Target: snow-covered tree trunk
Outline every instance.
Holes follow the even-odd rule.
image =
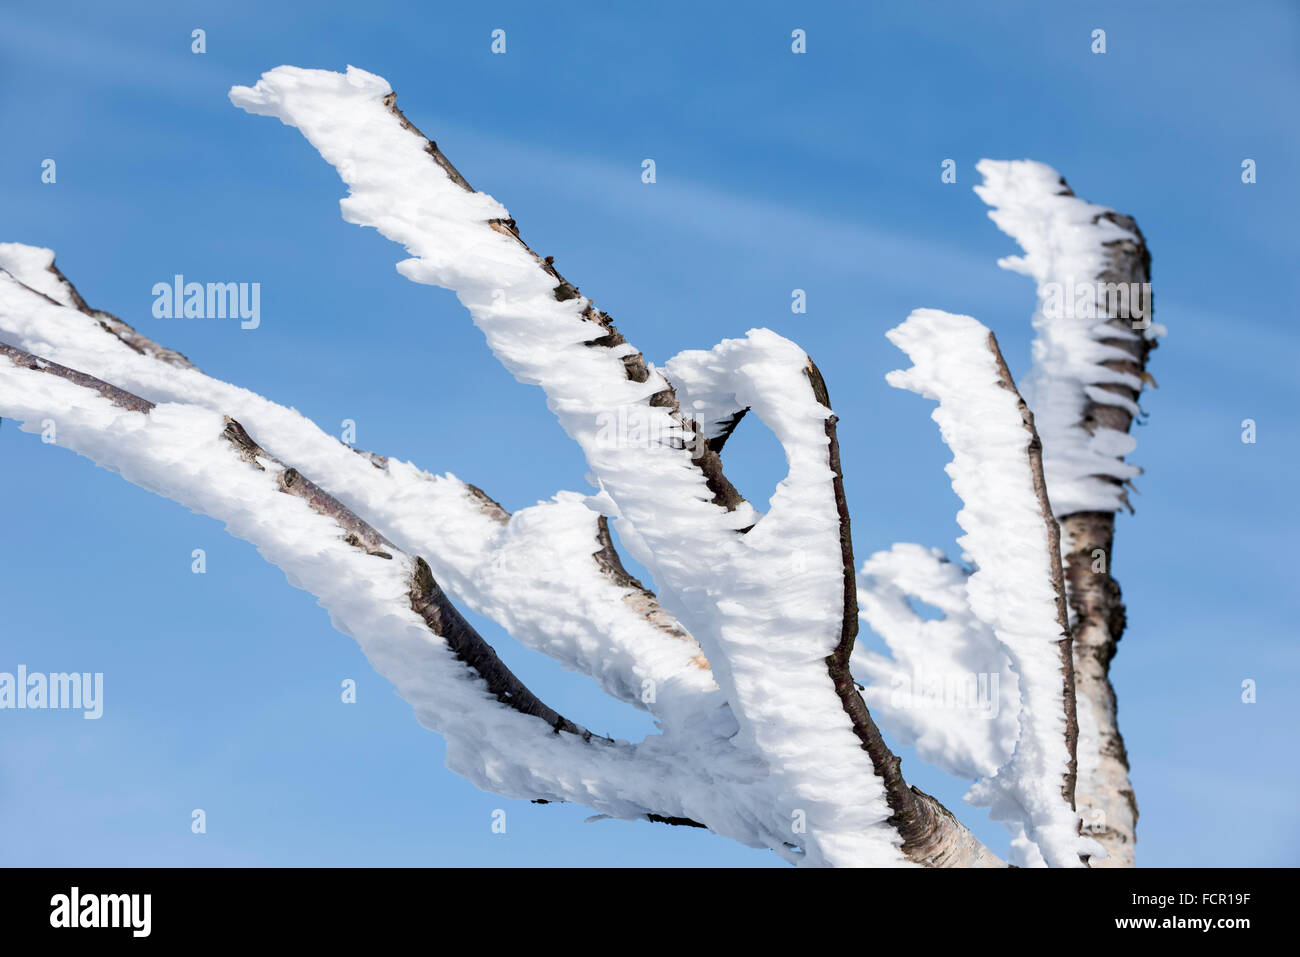
[[[1138,806],[1129,775],[1128,757],[1119,728],[1117,699],[1108,674],[1126,623],[1119,584],[1111,574],[1116,512],[1107,510],[1071,512],[1060,519],[1069,550],[1066,559],[1070,601],[1075,621],[1073,628],[1077,694],[1087,700],[1096,724],[1095,765],[1091,758],[1077,798],[1086,831],[1107,849],[1108,857],[1097,863],[1103,866],[1134,866]],[[1106,283],[1127,283],[1147,299],[1140,310],[1148,320],[1154,308],[1150,298],[1150,254],[1135,220],[1112,213],[1107,218],[1132,235],[1109,243],[1106,267],[1097,278]],[[1158,345],[1155,337],[1126,335],[1132,328],[1131,317],[1108,315],[1105,322],[1119,333],[1103,341],[1130,354],[1130,359],[1112,358],[1108,366],[1146,383],[1150,378],[1146,370],[1148,355]],[[1127,434],[1135,418],[1131,406],[1087,399],[1081,421],[1086,430],[1108,429]],[[1140,384],[1098,383],[1098,388],[1112,391],[1135,404],[1140,396]]]
[[[1002,264],[1032,276],[1038,282],[1039,308],[1033,321],[1039,332],[1030,397],[1051,411],[1045,432],[1053,490],[1062,531],[1074,647],[1076,690],[1085,720],[1077,799],[1084,829],[1107,850],[1099,866],[1133,866],[1135,852],[1137,808],[1109,670],[1126,623],[1119,585],[1111,573],[1117,509],[1130,504],[1125,489],[1141,470],[1121,460],[1137,443],[1127,434],[1140,409],[1137,402],[1145,384],[1154,382],[1145,367],[1163,329],[1152,321],[1150,254],[1137,223],[1129,217],[1079,199],[1056,172],[1037,164],[998,164],[984,161],[985,186],[977,188],[999,226],[1019,241],[1027,255]]]

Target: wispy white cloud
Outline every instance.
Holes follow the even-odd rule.
[[[834,211],[793,205],[763,196],[747,195],[718,184],[677,178],[674,173],[659,169],[659,180],[652,188],[641,184],[639,164],[616,163],[593,152],[562,151],[452,124],[426,121],[414,109],[408,114],[426,133],[445,145],[454,142],[453,161],[460,160],[476,187],[492,192],[481,180],[510,178],[512,191],[522,196],[540,192],[562,195],[591,215],[601,213],[654,224],[658,228],[695,236],[750,255],[766,255],[789,262],[814,261],[822,268],[883,285],[932,286],[936,280],[952,289],[982,283],[998,271],[994,262],[942,240],[874,227],[852,208]],[[496,196],[510,208],[510,195]],[[473,160],[460,159],[470,152]]]

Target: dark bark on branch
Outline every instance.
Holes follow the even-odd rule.
[[[523,713],[543,719],[557,734],[562,731],[577,735],[589,742],[593,737],[607,741],[560,715],[540,700],[506,667],[489,644],[483,640],[455,608],[434,579],[428,565],[422,557],[416,557],[410,593],[411,606],[425,621],[434,632],[444,638],[460,660],[482,677],[498,701]]]
[[[674,638],[695,643],[694,638],[658,602],[656,595],[625,569],[614,546],[606,516],[597,516],[596,547],[591,556],[602,575],[618,587],[629,591],[624,600],[655,627]],[[465,482],[466,488],[477,501],[481,510],[499,524],[504,525],[510,521],[510,512],[478,487]],[[378,468],[387,468],[387,458],[368,452],[353,450],[366,457]],[[701,650],[693,659],[697,667],[708,671],[709,665]]]
[[[503,525],[508,523],[510,519],[510,513],[500,503],[493,499],[480,488],[469,483],[465,483],[468,490],[480,503],[481,510],[499,524]]]
[[[717,430],[716,434],[708,438],[710,448],[720,454],[727,441],[735,431],[749,410],[748,406],[737,411],[727,419],[717,424]]]
[[[672,826],[681,826],[705,829],[708,830],[707,826],[688,818],[682,817],[665,816],[652,813],[646,815],[646,819],[651,822],[666,824]]]
[[[997,365],[1000,386],[1015,395],[1024,428],[1028,434],[1027,451],[1033,486],[1047,532],[1050,575],[1056,598],[1056,615],[1061,637],[1057,644],[1061,661],[1065,725],[1065,738],[1069,756],[1067,771],[1062,786],[1063,797],[1074,809],[1077,780],[1077,751],[1078,733],[1072,641],[1069,627],[1064,574],[1061,557],[1060,530],[1050,503],[1043,471],[1042,444],[1034,423],[1034,417],[1019,392],[1003,357],[994,334],[989,332],[988,344]]]
[[[48,268],[70,295],[74,307],[79,311],[96,319],[102,328],[139,353],[181,368],[194,368],[193,364],[182,354],[162,346],[137,331],[131,326],[113,314],[89,306],[76,288],[52,261]]]
[[[996,866],[1002,864],[935,798],[907,784],[901,772],[901,759],[890,750],[861,696],[850,670],[851,657],[859,629],[856,574],[849,513],[845,491],[836,426],[838,419],[833,413],[826,418],[825,429],[828,440],[828,463],[833,473],[833,492],[839,517],[843,584],[843,620],[840,643],[826,661],[831,680],[864,750],[869,754],[876,775],[881,778],[892,814],[888,821],[902,836],[902,853],[914,863],[933,867]],[[816,400],[828,409],[832,409],[825,380],[811,358],[805,370]]]
[[[603,575],[618,587],[630,590],[625,600],[656,628],[674,638],[695,643],[695,639],[667,612],[659,604],[656,595],[625,569],[614,546],[606,517],[602,515],[597,519],[597,542],[600,546],[593,556]],[[708,662],[701,650],[693,660],[696,666],[704,670],[710,669]]]
[[[31,370],[45,373],[68,381],[80,387],[92,390],[121,408],[131,411],[147,414],[155,407],[154,403],[119,388],[94,377],[33,355],[15,347],[0,343],[0,356],[5,356],[14,364]]]
[[[674,391],[670,385],[649,400],[651,407],[664,407],[685,431],[700,434],[695,451],[695,462],[704,475],[714,503],[730,511],[746,501],[724,475],[718,453],[703,436],[697,423],[682,411]],[[520,236],[516,221],[512,220],[492,220],[486,225],[519,243],[556,282],[555,295],[558,301],[566,301],[580,296],[579,288],[565,279],[554,266],[554,257],[538,255]],[[473,192],[473,188],[431,139],[410,122],[396,105],[396,93],[390,93],[385,99],[385,105],[404,128],[424,141],[424,151],[464,190]],[[611,348],[627,344],[627,340],[614,324],[611,316],[598,310],[589,299],[582,316],[601,330],[585,343],[592,348]],[[622,358],[628,380],[645,383],[650,375],[642,353],[637,352]]]

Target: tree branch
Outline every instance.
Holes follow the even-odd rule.
[[[730,433],[729,428],[715,448],[694,418],[683,413],[671,383],[665,382],[664,387],[649,398],[649,406],[665,409],[685,432],[698,432],[694,454],[697,467],[704,473],[715,504],[729,511],[744,503],[744,498],[725,476],[717,451]],[[648,381],[650,374],[643,355],[632,348],[609,314],[596,308],[588,297],[581,312],[582,318],[604,331],[584,343],[591,348],[619,349],[628,380],[639,383]],[[556,300],[563,302],[581,297],[579,287],[565,279],[555,267],[553,256],[542,257],[524,241],[513,218],[488,220],[487,225],[497,232],[514,240],[556,283],[553,292]],[[423,141],[423,149],[457,186],[471,194],[476,193],[467,180],[431,139],[410,122],[396,103],[396,92],[391,92],[383,98],[384,107],[399,121],[402,128]]]
[[[104,313],[90,308],[60,272],[61,287],[51,289],[65,304],[0,270],[0,329],[35,348],[54,349],[52,356],[88,368],[160,400],[195,402],[219,412],[230,411],[259,434],[273,455],[277,446],[308,456],[316,480],[409,552],[426,551],[436,577],[473,609],[494,619],[524,645],[550,655],[565,667],[594,677],[608,694],[676,725],[708,726],[722,701],[696,641],[639,583],[635,588],[610,573],[599,525],[604,520],[569,493],[567,499],[533,506],[514,517],[478,488],[449,477],[436,477],[372,453],[355,454],[293,411],[202,374],[191,364],[167,360],[172,353],[117,319],[117,332],[97,321]],[[558,568],[567,572],[571,596],[556,595],[550,578]],[[545,561],[532,561],[530,551],[545,550]],[[48,250],[14,247],[53,256]],[[28,269],[22,278],[40,282]]]
[[[1052,510],[1044,477],[1042,442],[1035,427],[1033,414],[1019,393],[994,335],[990,330],[988,337],[988,347],[994,358],[999,376],[998,385],[1014,395],[1024,428],[1028,434],[1027,453],[1034,491],[1047,533],[1049,554],[1048,559],[1051,580],[1056,602],[1056,616],[1062,638],[1057,642],[1061,664],[1063,713],[1065,722],[1065,741],[1069,756],[1068,766],[1061,788],[1062,794],[1073,810],[1076,800],[1078,727],[1072,644],[1066,600],[1065,581],[1061,557],[1060,529]]]
[[[1026,161],[1004,163],[984,160],[978,166],[986,181],[975,189],[992,208],[989,216],[1021,245],[1026,255],[1002,260],[1001,265],[1035,278],[1040,302],[1033,319],[1037,334],[1028,395],[1031,405],[1051,419],[1040,427],[1045,441],[1045,468],[1062,531],[1068,600],[1072,616],[1073,656],[1083,740],[1096,742],[1079,760],[1078,806],[1087,831],[1108,853],[1098,866],[1133,866],[1137,812],[1109,669],[1126,622],[1118,583],[1112,576],[1115,510],[1131,506],[1125,489],[1141,470],[1123,459],[1137,444],[1129,434],[1144,383],[1155,384],[1145,367],[1163,329],[1152,321],[1149,248],[1133,218],[1078,198],[1055,169]],[[1061,290],[1074,308],[1059,312]]]
[[[200,400],[217,410],[228,402],[326,473],[353,498],[380,508],[408,539],[442,538],[455,560],[464,559],[466,539],[476,544],[484,526],[494,530],[481,557],[471,549],[473,564],[450,562],[457,575],[483,583],[478,596],[500,594],[506,606],[490,606],[487,611],[524,640],[538,636],[530,616],[543,616],[566,645],[534,644],[569,667],[595,675],[610,692],[661,717],[666,735],[650,737],[630,753],[621,742],[612,766],[603,758],[559,782],[547,779],[545,761],[529,772],[529,784],[498,780],[502,757],[480,758],[475,749],[500,750],[484,733],[458,734],[441,720],[427,725],[449,736],[449,767],[485,789],[544,802],[575,801],[615,816],[705,826],[724,836],[790,855],[780,838],[768,835],[771,797],[753,771],[753,758],[733,743],[736,726],[693,639],[631,577],[610,568],[612,547],[601,518],[573,497],[528,508],[512,516],[480,490],[451,478],[436,478],[382,456],[354,452],[295,414],[254,395],[131,348],[80,312],[0,271],[0,335],[41,343],[137,381],[168,401]],[[515,684],[456,625],[460,616],[425,574],[426,562],[416,557],[409,588],[414,609],[456,649],[493,676],[492,691],[568,731],[569,725]],[[326,508],[350,542],[379,557],[398,553],[389,538],[296,469],[275,468],[276,487]],[[272,456],[239,423],[229,423],[224,433],[242,457],[262,472]],[[641,766],[636,776],[650,786],[639,807],[626,804],[627,786],[607,783]],[[153,402],[85,375],[86,387],[104,390],[127,405]],[[455,528],[460,541],[410,526],[409,516]],[[552,575],[558,567],[577,577],[569,594],[555,593]],[[618,670],[653,677],[656,693],[644,698],[641,678],[623,683]],[[548,604],[535,607],[532,598],[548,595],[564,606],[557,620]],[[591,525],[590,545],[583,550],[583,523]],[[538,547],[545,550],[544,560],[530,556]]]
[[[809,755],[775,747],[770,727],[775,714],[791,715],[773,699],[772,670],[753,671],[762,656],[779,658],[791,684],[800,655],[815,646],[833,652],[836,643],[822,644],[820,612],[788,636],[787,647],[767,646],[790,612],[767,607],[776,598],[759,586],[757,560],[764,550],[790,553],[795,529],[767,515],[768,534],[736,535],[753,527],[753,510],[724,476],[715,450],[707,446],[687,454],[684,443],[698,439],[700,426],[684,413],[671,383],[646,365],[609,318],[521,240],[515,222],[495,200],[474,191],[446,157],[397,110],[391,89],[383,79],[351,67],[346,75],[284,67],[265,74],[255,86],[233,88],[231,101],[248,112],[273,116],[298,129],[340,173],[351,192],[342,204],[345,219],[370,226],[406,247],[411,256],[397,267],[406,278],[454,289],[499,358],[519,380],[541,385],[562,426],[581,446],[604,491],[619,511],[623,541],[634,541],[636,558],[648,564],[673,608],[701,642],[741,725],[742,739],[756,743],[810,817],[805,850],[813,861],[868,859],[886,846],[872,825],[871,788],[849,785],[829,794],[829,767],[842,776],[860,773],[822,756],[815,769]],[[599,415],[631,406],[659,414],[650,421],[683,444],[656,444],[652,450],[601,445],[595,425]],[[815,739],[839,745],[846,722],[820,723],[825,705],[804,697],[810,705],[789,734],[805,748]],[[813,553],[814,572],[797,576],[805,603],[820,593],[823,556]],[[804,456],[808,438],[794,422],[814,413],[796,399],[797,414],[782,426]],[[816,470],[799,460],[800,487],[826,474],[825,460]],[[723,577],[747,596],[747,603],[724,599]],[[842,562],[836,562],[839,600],[831,599],[842,613],[845,590]],[[823,660],[821,682],[829,692],[835,689]],[[799,676],[790,694],[811,693]],[[827,409],[810,402],[823,429]]]
[[[237,422],[206,410],[174,403],[161,407],[110,384],[4,344],[0,348],[0,411],[23,423],[58,415],[58,444],[88,456],[134,483],[225,521],[231,533],[254,543],[266,558],[283,569],[292,583],[317,595],[337,629],[356,638],[375,667],[415,709],[421,723],[447,737],[449,767],[480,787],[511,797],[582,803],[612,817],[708,827],[720,834],[788,853],[769,833],[770,795],[728,748],[708,737],[683,751],[662,741],[633,746],[594,735],[546,707],[512,675],[441,593],[421,558],[408,556],[308,478],[268,455]],[[138,414],[146,421],[137,427],[121,411]]]
[[[965,583],[971,611],[995,632],[1018,675],[1021,699],[1019,736],[1009,762],[974,786],[966,800],[990,807],[993,818],[1007,823],[1018,836],[1013,843],[1018,863],[1077,867],[1096,845],[1081,838],[1073,806],[1077,733],[1064,588],[1057,529],[1043,479],[1039,442],[1033,419],[1015,387],[991,332],[975,319],[922,308],[886,335],[913,360],[913,368],[888,374],[887,382],[939,401],[933,417],[954,457],[947,469],[963,507],[956,517],[965,534],[957,541],[977,567]]]
[[[825,419],[825,430],[828,440],[828,463],[833,475],[833,494],[839,518],[840,550],[844,581],[844,611],[840,642],[826,661],[835,690],[884,787],[892,814],[889,820],[902,837],[902,852],[914,863],[932,867],[1002,866],[1002,862],[989,852],[946,808],[931,796],[907,784],[901,772],[901,760],[889,748],[863,700],[851,672],[851,659],[859,628],[856,574],[850,523],[836,428],[838,417],[832,414]],[[815,400],[828,409],[832,408],[824,378],[811,358],[805,371]]]
[[[547,707],[501,662],[494,650],[463,618],[442,592],[423,558],[415,556],[410,586],[410,607],[487,686],[490,693],[505,706],[545,722],[552,730],[568,732],[589,741],[594,734]],[[237,450],[239,457],[261,471],[272,471],[280,491],[303,501],[315,512],[330,519],[342,533],[343,541],[370,556],[391,561],[400,550],[335,498],[292,467],[284,465],[261,448],[238,422],[226,416],[222,437]],[[148,415],[156,408],[154,403],[88,375],[38,357],[9,345],[0,344],[0,354],[17,366],[59,378],[104,397],[119,408]]]

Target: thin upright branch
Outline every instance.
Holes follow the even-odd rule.
[[[891,814],[890,821],[902,838],[901,850],[914,863],[932,867],[1001,866],[1002,862],[989,852],[938,800],[906,782],[901,770],[901,759],[891,750],[869,712],[851,672],[851,660],[859,629],[857,586],[849,510],[845,490],[836,425],[839,418],[833,414],[826,417],[825,430],[828,440],[828,464],[834,475],[833,491],[840,524],[839,539],[844,581],[844,616],[840,642],[826,661],[834,688],[884,787]],[[811,358],[805,371],[815,399],[828,409],[832,408],[825,380]]]
[[[965,583],[971,611],[996,634],[1018,676],[1020,693],[1019,734],[1009,761],[974,786],[966,800],[987,807],[1017,835],[1015,863],[1078,867],[1095,845],[1080,837],[1073,805],[1077,732],[1068,629],[1057,528],[1047,496],[1034,420],[1020,396],[990,330],[972,318],[922,308],[886,335],[912,358],[913,368],[888,374],[887,382],[939,401],[933,416],[954,456],[947,469],[963,507],[956,517],[965,534],[957,541],[976,567]]]
[[[1060,528],[1052,509],[1044,476],[1042,442],[1034,423],[1034,417],[1017,388],[993,332],[988,333],[988,347],[994,358],[1001,387],[1013,394],[1028,438],[1026,449],[1034,491],[1047,534],[1050,577],[1056,601],[1056,615],[1061,637],[1057,643],[1061,664],[1063,713],[1065,721],[1065,740],[1069,756],[1068,766],[1061,788],[1063,797],[1073,809],[1076,805],[1078,725],[1076,705],[1075,671],[1073,661],[1073,643],[1070,631],[1066,599],[1065,579],[1061,557]]]

